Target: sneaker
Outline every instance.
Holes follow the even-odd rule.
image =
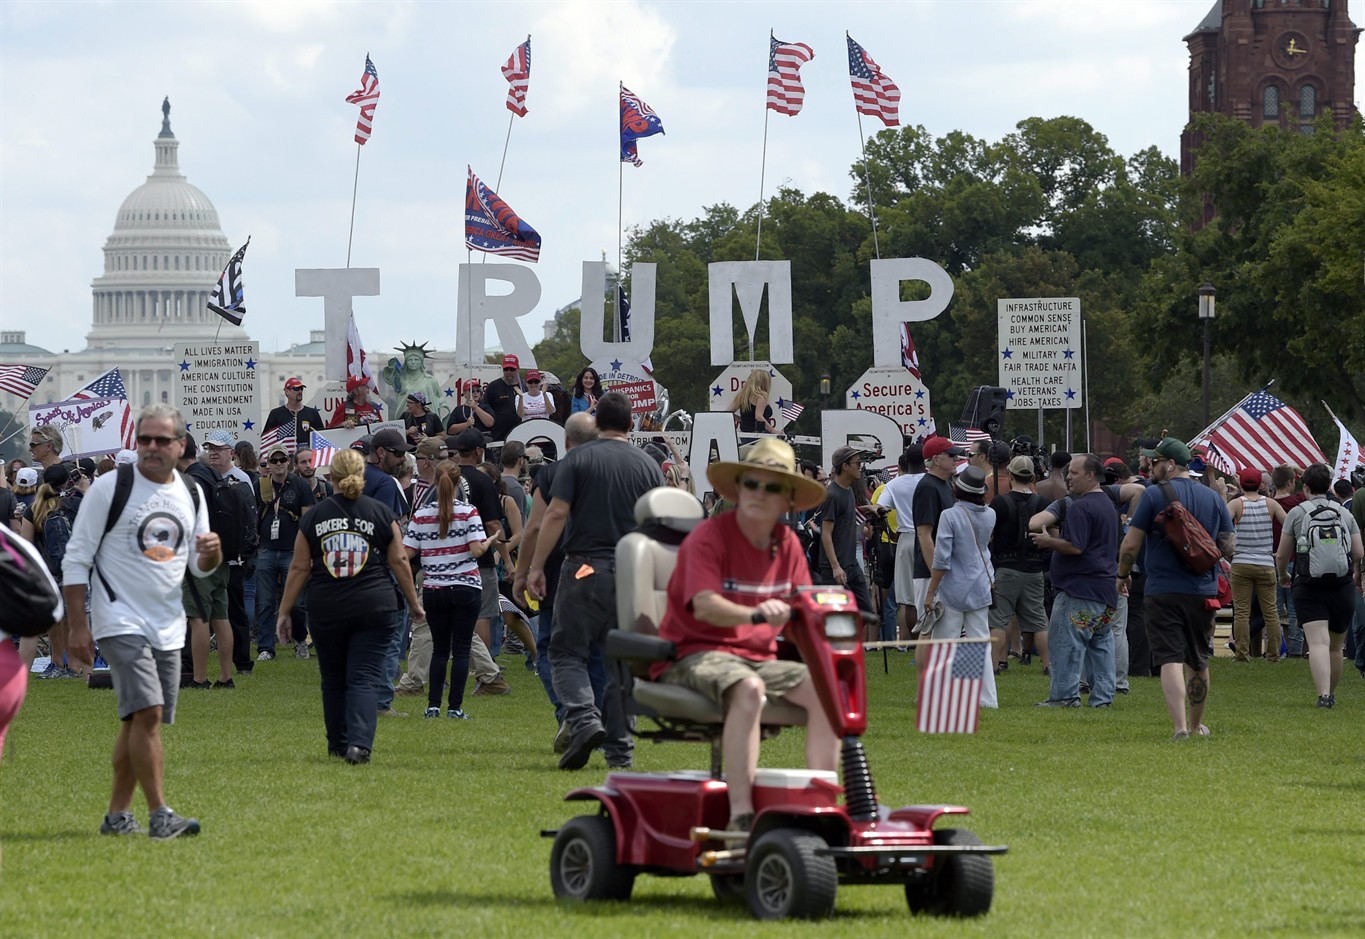
[[[562,755],[568,747],[571,735],[569,726],[567,721],[562,721],[554,738],[553,745],[553,752],[557,755]]]
[[[211,687],[214,689],[235,689],[235,684],[232,678],[225,680],[221,680],[213,682]]]
[[[40,679],[53,679],[62,677],[65,670],[61,666],[54,662],[50,662],[37,677]]]
[[[141,833],[142,829],[131,811],[127,811],[112,815],[106,815],[103,820],[98,832],[103,835],[128,835]]]
[[[629,762],[614,762],[608,761],[608,771],[629,771],[633,769],[633,764]]]
[[[208,680],[201,682],[191,680],[185,687],[190,689],[201,690],[211,689],[212,685]]]
[[[426,719],[434,719],[440,717],[440,707],[429,707],[425,709],[423,717]]]
[[[378,712],[379,717],[401,718],[405,718],[409,716],[406,712],[401,712],[397,711],[391,707]]]
[[[472,694],[476,696],[493,696],[510,694],[512,689],[505,679],[500,674],[497,678],[490,682],[478,681]]]
[[[587,763],[593,750],[602,743],[606,735],[605,730],[601,725],[585,727],[581,732],[572,735],[563,755],[558,762],[559,768],[567,770],[577,770],[583,768]]]
[[[449,719],[470,720],[470,716],[460,708],[456,708],[447,710],[447,716]]]
[[[310,652],[306,642],[297,642],[295,645],[295,655],[297,659],[306,660],[310,659]]]
[[[1081,707],[1081,702],[1077,699],[1065,699],[1061,700],[1049,699],[1044,701],[1035,703],[1035,707],[1044,708],[1077,708]]]
[[[344,758],[347,763],[352,765],[369,764],[371,757],[371,750],[357,746],[351,746],[347,748]]]
[[[1320,695],[1317,700],[1317,708],[1331,709],[1334,705],[1334,696],[1330,695]]]
[[[163,806],[151,815],[149,836],[154,840],[163,840],[173,839],[182,835],[197,835],[201,829],[198,820],[179,816],[168,806]]]
[[[273,650],[267,649],[261,649],[256,660],[259,662],[266,662],[274,660],[276,656]]]
[[[1079,685],[1079,690],[1081,694],[1088,694],[1091,689],[1090,683],[1083,681]]]

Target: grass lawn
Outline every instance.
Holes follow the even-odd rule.
[[[890,675],[869,655],[871,718],[867,746],[883,804],[958,802],[974,810],[962,825],[1012,850],[996,861],[996,899],[990,915],[971,922],[910,917],[898,886],[841,888],[833,921],[758,925],[741,909],[719,907],[705,878],[640,878],[629,904],[560,906],[547,881],[550,843],[538,836],[579,811],[561,801],[566,791],[606,773],[599,753],[582,773],[559,772],[549,749],[555,726],[537,678],[504,657],[513,695],[465,699],[471,722],[421,720],[422,699],[398,698],[411,719],[381,721],[372,765],[355,768],[325,757],[315,663],[286,658],[261,665],[232,692],[184,692],[176,725],[166,731],[168,799],[179,812],[202,820],[204,834],[165,844],[96,835],[109,794],[108,758],[116,724],[113,695],[72,681],[34,681],[10,736],[0,775],[0,936],[802,936],[1070,936],[1362,935],[1365,925],[1365,684],[1348,664],[1335,711],[1317,710],[1306,661],[1243,665],[1215,660],[1208,720],[1214,736],[1174,743],[1155,679],[1137,679],[1111,711],[1038,711],[1030,705],[1047,695],[1041,668],[1013,666],[1000,681],[1001,711],[985,713],[978,735],[930,737],[912,731],[914,679],[905,655],[892,654]],[[704,768],[707,754],[698,744],[643,745],[636,751],[638,769]],[[800,731],[764,743],[763,765],[800,766]]]

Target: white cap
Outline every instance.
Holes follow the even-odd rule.
[[[129,449],[123,449],[118,452],[114,458],[116,465],[131,464],[135,464],[138,459],[137,453]]]
[[[31,487],[36,487],[38,482],[38,473],[36,469],[32,467],[23,467],[17,471],[16,478],[16,484],[20,486]]]

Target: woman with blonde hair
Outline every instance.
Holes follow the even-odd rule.
[[[422,623],[426,615],[415,587],[396,518],[386,506],[363,494],[365,461],[355,450],[341,450],[332,458],[331,473],[336,492],[309,510],[300,521],[284,595],[277,614],[276,629],[280,642],[292,641],[292,610],[307,581],[309,622],[320,671],[328,752],[353,764],[369,763],[378,716],[379,686],[385,681],[384,664],[392,633],[392,615],[405,597],[414,623]]]
[[[424,572],[423,601],[428,613],[432,642],[432,655],[429,674],[427,718],[439,718],[447,660],[451,666],[447,716],[452,719],[470,719],[462,708],[464,690],[468,680],[471,645],[481,603],[482,582],[476,560],[497,544],[497,536],[488,537],[476,508],[460,498],[461,469],[456,463],[446,460],[435,467],[436,498],[424,504],[415,511],[403,541],[409,557],[419,558]]]
[[[771,387],[771,378],[767,370],[761,369],[754,369],[732,401],[730,410],[737,415],[739,431],[743,433],[776,433],[776,424],[769,398]]]

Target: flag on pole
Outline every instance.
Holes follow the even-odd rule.
[[[1343,478],[1349,479],[1353,471],[1359,466],[1365,465],[1365,455],[1358,441],[1331,409],[1323,404],[1332,418],[1339,432],[1339,447],[1333,469],[1334,481]]]
[[[917,705],[917,729],[924,733],[973,733],[977,730],[982,686],[989,640],[973,641],[930,642],[926,666],[922,676]]]
[[[621,84],[620,89],[620,128],[621,162],[629,162],[638,167],[644,163],[638,155],[637,140],[654,135],[665,133],[661,120],[645,102]]]
[[[119,369],[116,367],[101,375],[71,395],[69,400],[86,400],[102,398],[115,399],[128,399],[128,394]]]
[[[780,405],[779,410],[780,415],[789,423],[797,420],[804,411],[804,406],[798,403],[792,401]]]
[[[0,388],[25,400],[31,396],[50,370],[42,367],[13,364],[2,364],[0,368]]]
[[[898,105],[901,95],[899,88],[882,72],[877,64],[867,53],[863,47],[846,34],[849,57],[849,69],[856,110],[860,113],[879,118],[887,126],[899,126]]]
[[[496,255],[534,262],[538,260],[542,237],[514,211],[510,206],[473,174],[472,168],[468,168],[465,217],[465,240],[468,248]]]
[[[250,235],[247,241],[233,256],[224,270],[208,299],[207,309],[229,321],[234,325],[240,326],[246,312],[242,268],[245,253],[250,243]]]
[[[382,409],[382,402],[378,400],[379,386],[373,370],[368,360],[359,335],[353,311],[349,316],[348,325],[347,350],[347,377],[363,377],[368,379],[368,384],[372,392],[376,395],[375,406]]]
[[[335,444],[316,431],[312,431],[311,435],[310,446],[314,453],[314,467],[319,468],[329,466],[338,449]]]
[[[812,48],[803,43],[788,43],[777,40],[770,32],[770,48],[767,93],[767,108],[790,116],[800,113],[804,99],[804,89],[799,74],[800,67],[814,57]]]
[[[292,419],[287,422],[276,426],[262,433],[260,451],[264,453],[274,446],[280,446],[290,453],[295,453],[297,445],[296,434],[296,421]]]
[[[902,364],[918,381],[922,379],[917,353],[908,323],[902,323],[900,327],[901,352]]]
[[[346,101],[360,107],[354,139],[358,145],[364,145],[371,135],[375,109],[380,96],[379,82],[376,69],[367,53],[360,88],[346,97]]]
[[[617,341],[626,342],[631,342],[631,307],[623,287],[618,283],[617,288],[617,299],[619,315],[620,333]],[[642,367],[652,375],[653,369],[651,357],[646,357],[641,363]]]
[[[527,113],[526,100],[531,64],[531,39],[529,34],[527,40],[518,46],[501,70],[510,85],[506,102],[506,107],[518,116],[524,117]]]
[[[1235,408],[1191,442],[1190,447],[1205,445],[1209,451],[1209,461],[1216,469],[1233,476],[1242,468],[1267,469],[1283,463],[1304,467],[1316,462],[1326,462],[1323,452],[1298,411],[1261,389],[1250,395]]]

